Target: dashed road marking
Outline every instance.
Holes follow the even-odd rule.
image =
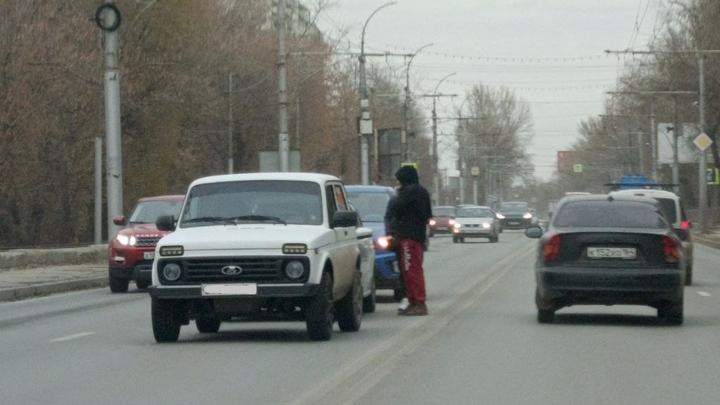
[[[708,292],[702,291],[697,291],[697,294],[703,297],[709,297],[712,295]]]
[[[88,336],[93,335],[96,333],[94,332],[83,332],[75,334],[50,340],[50,343],[54,343],[63,342],[79,338]]]

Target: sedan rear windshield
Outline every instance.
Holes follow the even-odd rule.
[[[561,228],[577,227],[586,228],[600,227],[605,228],[647,228],[660,229],[669,227],[660,213],[651,205],[644,203],[614,200],[616,201],[584,201],[570,202],[563,205],[554,217],[553,226]]]
[[[676,212],[676,204],[673,199],[663,198],[654,198],[660,203],[662,211],[669,223],[674,223],[678,222]]]

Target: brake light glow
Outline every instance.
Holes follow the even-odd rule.
[[[560,242],[561,240],[560,235],[555,235],[549,239],[547,243],[543,247],[543,256],[545,262],[550,262],[555,261],[559,258],[560,254]]]
[[[678,245],[675,240],[667,236],[663,236],[662,239],[663,248],[663,252],[666,262],[671,263],[677,263],[679,260],[679,250]]]
[[[681,222],[680,227],[683,230],[689,230],[691,226],[690,221],[686,220],[685,220]]]

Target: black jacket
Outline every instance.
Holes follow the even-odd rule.
[[[402,167],[395,175],[401,184],[396,198],[391,200],[388,205],[388,212],[386,216],[390,232],[396,239],[411,239],[422,243],[426,242],[426,229],[428,221],[432,216],[430,197],[426,189],[419,184],[418,180],[417,171],[411,167]]]

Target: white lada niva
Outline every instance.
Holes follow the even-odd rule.
[[[152,270],[151,305],[153,333],[157,342],[177,341],[181,327],[194,320],[200,333],[217,333],[222,321],[232,319],[281,319],[304,318],[309,338],[313,340],[330,340],[335,319],[342,331],[356,331],[360,328],[363,310],[370,311],[374,308],[375,295],[372,270],[374,254],[370,229],[362,228],[357,214],[348,203],[343,183],[334,176],[306,173],[257,173],[213,176],[196,180],[190,185],[179,219],[161,216],[157,221],[158,228],[175,231],[159,241]]]

